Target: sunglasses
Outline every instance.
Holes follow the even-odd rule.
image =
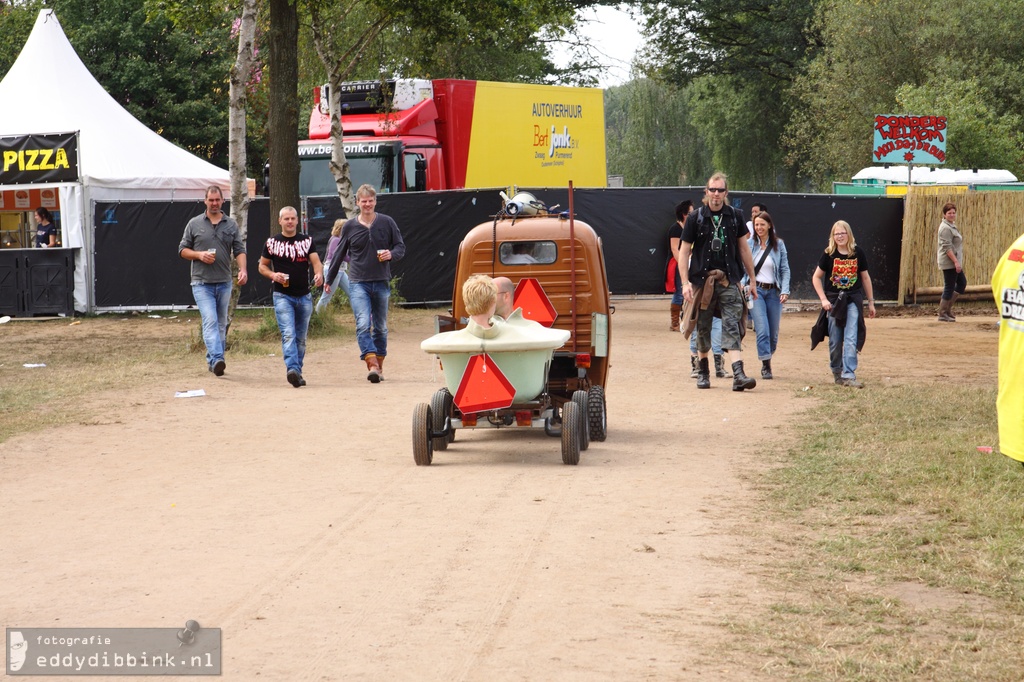
[[[711,193],[726,193],[728,189],[724,188],[719,188],[715,187],[715,188],[710,187],[706,190]]]

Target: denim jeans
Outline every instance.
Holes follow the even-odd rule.
[[[282,340],[282,351],[286,370],[295,370],[301,374],[304,360],[309,321],[312,313],[312,298],[310,294],[299,296],[292,296],[274,291],[273,298],[275,313]]]
[[[721,346],[722,328],[722,323],[721,319],[717,317],[713,319],[711,334],[711,344],[713,355],[721,355],[723,351]],[[697,355],[697,330],[695,328],[691,336],[690,343],[690,349],[691,355]]]
[[[856,303],[850,302],[847,306],[847,315],[844,327],[840,327],[836,324],[834,316],[828,315],[830,366],[833,374],[841,374],[841,378],[854,379],[858,361],[857,351],[858,329],[860,311]]]
[[[684,299],[682,290],[683,288],[681,276],[678,265],[674,275],[675,290],[671,300],[671,304],[682,306],[684,302]]]
[[[208,367],[212,367],[217,361],[224,359],[226,332],[228,321],[228,315],[232,286],[231,281],[221,283],[192,283],[192,289],[194,298],[201,316],[203,340],[207,350],[206,357]]]
[[[756,336],[758,360],[769,360],[775,352],[777,346],[782,309],[782,304],[780,298],[781,292],[776,286],[770,289],[757,288],[757,299],[753,301],[753,308],[750,312]]]
[[[330,291],[323,294],[316,304],[315,311],[319,314],[326,308],[337,291],[339,286],[351,300],[350,285],[345,264],[339,270],[334,282],[329,283]],[[325,275],[327,271],[325,267],[324,271]]]
[[[390,288],[389,282],[385,280],[374,280],[376,281],[350,282],[350,302],[355,316],[357,340],[360,351],[360,358],[365,359],[366,354],[375,354],[382,357],[387,355],[387,317]]]

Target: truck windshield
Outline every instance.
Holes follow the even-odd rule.
[[[348,156],[353,193],[361,184],[371,184],[380,194],[398,191],[393,157],[389,155],[377,156]],[[337,187],[329,166],[330,159],[326,157],[300,158],[300,196],[325,196],[337,194]]]

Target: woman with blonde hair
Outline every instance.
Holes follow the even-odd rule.
[[[321,313],[330,302],[338,286],[349,296],[350,285],[347,273],[347,261],[339,269],[334,281],[325,290],[315,307],[316,313]],[[332,229],[323,271],[327,273],[340,241],[340,233],[346,221],[342,219],[336,220]]]
[[[827,318],[831,370],[836,384],[861,389],[864,385],[855,378],[858,364],[857,352],[863,347],[864,331],[862,308],[866,295],[869,317],[874,318],[876,314],[872,285],[865,253],[856,243],[849,223],[840,219],[831,228],[828,245],[821,257],[813,275],[812,282],[821,302],[822,312]]]

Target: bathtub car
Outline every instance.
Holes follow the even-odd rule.
[[[430,465],[435,450],[446,450],[460,428],[541,428],[550,436],[561,438],[563,463],[575,465],[592,440],[604,441],[608,432],[604,389],[609,367],[611,306],[601,242],[592,228],[581,222],[547,214],[533,217],[501,217],[472,229],[460,244],[451,315],[437,317],[437,334],[421,344],[423,351],[437,355],[443,368],[446,387],[437,390],[429,403],[416,405],[413,420],[413,448],[416,465]],[[509,277],[516,286],[512,315],[489,330],[480,329],[469,319],[461,297],[461,285],[471,274]]]

